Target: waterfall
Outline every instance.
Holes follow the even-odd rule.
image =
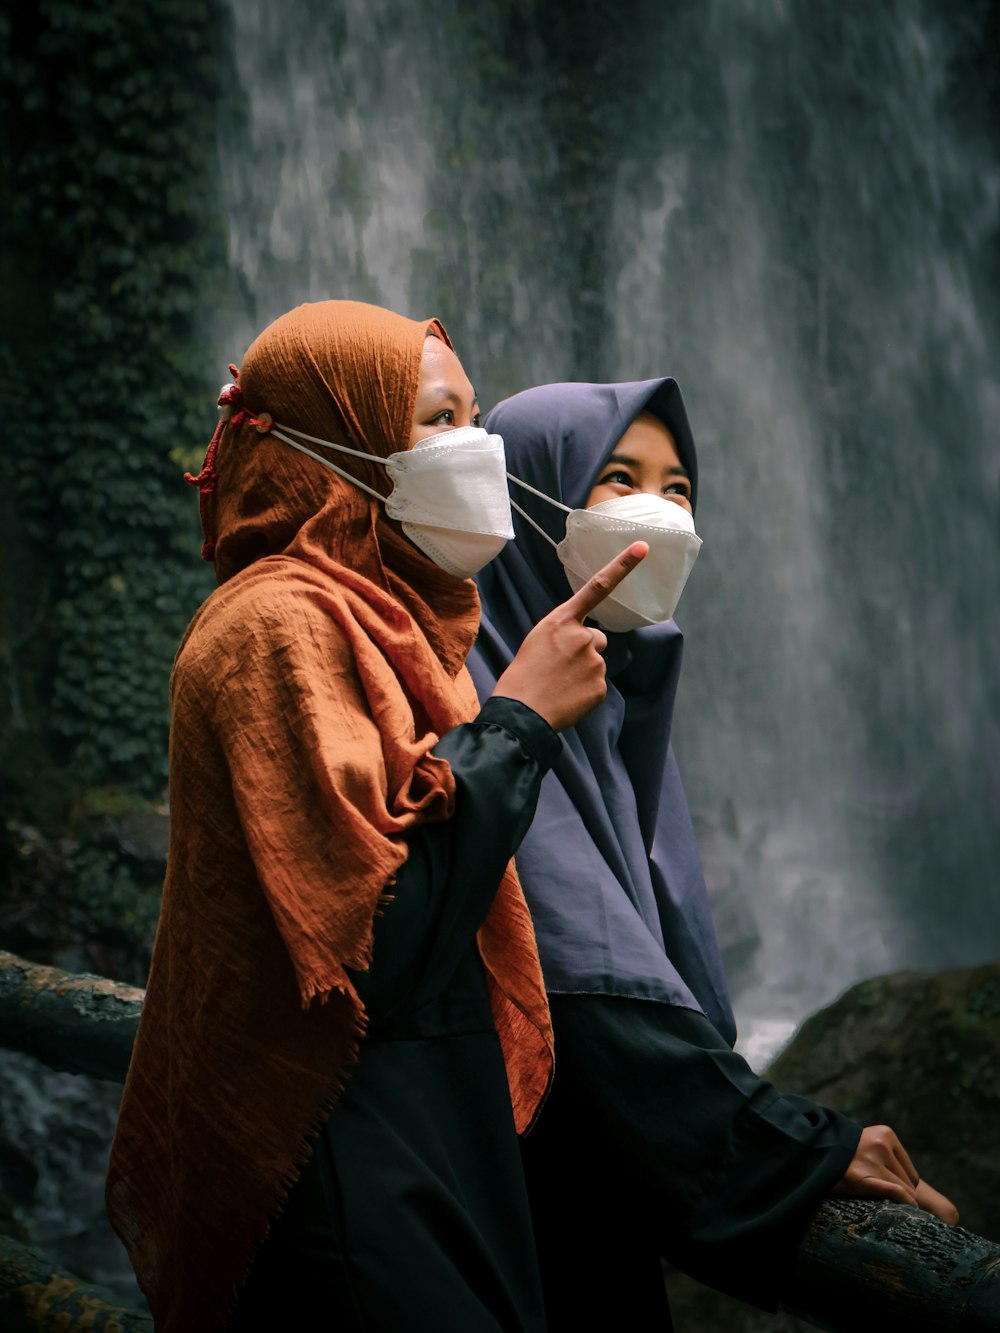
[[[798,1018],[862,976],[889,969],[957,965],[995,958],[1000,950],[998,799],[998,506],[997,407],[1000,403],[995,271],[1000,185],[995,132],[959,118],[955,105],[967,30],[941,5],[887,5],[871,11],[762,2],[704,5],[679,33],[672,14],[659,25],[701,67],[700,92],[683,101],[663,78],[656,108],[647,100],[643,137],[620,164],[607,240],[606,301],[615,321],[612,373],[625,377],[672,365],[687,390],[701,448],[705,552],[679,613],[689,645],[676,734],[693,806],[709,829],[706,859],[737,875],[760,939],[755,965],[742,974],[738,1009]]]
[[[976,963],[1000,951],[998,707],[998,339],[995,293],[1000,164],[988,97],[972,95],[984,17],[957,16],[939,0],[847,9],[831,0],[629,4],[610,27],[604,7],[440,2],[417,10],[349,0],[333,14],[303,0],[279,10],[252,3],[233,6],[235,52],[244,105],[221,149],[239,299],[221,336],[223,364],[268,320],[301,300],[341,295],[444,318],[484,403],[542,380],[678,375],[701,450],[703,555],[679,610],[687,654],[675,734],[742,1013],[792,1023],[860,977],[888,969]]]
[[[559,244],[550,184],[556,168],[554,148],[541,133],[543,76],[541,43],[518,6],[464,6],[457,0],[441,0],[431,9],[346,0],[334,10],[302,0],[288,9],[257,3],[233,5],[233,41],[241,100],[222,132],[220,151],[224,205],[230,220],[230,254],[238,296],[220,332],[223,364],[236,358],[265,323],[299,302],[337,296],[378,303],[414,317],[439,314],[465,358],[485,406],[512,384],[572,374],[572,259]]]

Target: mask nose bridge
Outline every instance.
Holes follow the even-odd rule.
[[[675,505],[693,515],[693,510],[689,498],[671,494],[665,494],[663,488],[668,482],[660,482],[650,481],[649,484],[637,485],[632,492],[633,495],[649,495]],[[687,503],[682,502],[687,499]]]

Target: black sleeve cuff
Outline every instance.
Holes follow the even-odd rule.
[[[471,725],[476,726],[498,726],[517,739],[530,758],[544,770],[550,769],[561,752],[562,744],[560,737],[542,717],[529,706],[517,700],[502,696],[488,698]]]

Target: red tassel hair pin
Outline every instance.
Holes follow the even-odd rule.
[[[201,472],[196,476],[189,472],[184,473],[185,482],[198,487],[200,516],[204,538],[201,554],[204,560],[212,562],[214,558],[215,538],[212,529],[210,509],[210,498],[214,492],[217,480],[216,455],[223,431],[230,422],[237,426],[241,424],[239,419],[245,412],[241,391],[238,384],[239,369],[231,363],[229,369],[234,378],[232,382],[223,385],[218,397],[219,420],[207,450]]]

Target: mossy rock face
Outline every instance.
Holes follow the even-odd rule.
[[[144,984],[158,913],[166,859],[167,815],[143,802],[140,809],[116,813],[82,813],[71,826],[46,830],[11,818],[0,823],[0,917],[4,918],[1,945],[35,962],[118,978],[132,984]]]
[[[218,373],[211,364],[211,330],[227,267],[213,119],[228,86],[228,8],[218,0],[151,0],[139,10],[124,0],[82,6],[41,0],[7,8],[0,22],[0,174],[6,195],[0,223],[0,328],[9,331],[0,367],[5,414],[17,423],[18,447],[9,451],[0,506],[0,595],[6,620],[0,676],[11,705],[0,718],[0,778],[5,786],[5,814],[46,825],[59,823],[87,788],[106,787],[159,800],[166,776],[169,668],[185,626],[213,583],[199,556],[197,502],[181,474],[198,463],[214,424]]]
[[[767,1074],[779,1088],[806,1095],[842,1111],[864,1124],[887,1123],[895,1129],[922,1176],[954,1200],[966,1227],[987,1237],[1000,1238],[1000,1152],[994,1128],[1000,1120],[1000,967],[1000,963],[940,973],[897,973],[861,983],[808,1021]]]

